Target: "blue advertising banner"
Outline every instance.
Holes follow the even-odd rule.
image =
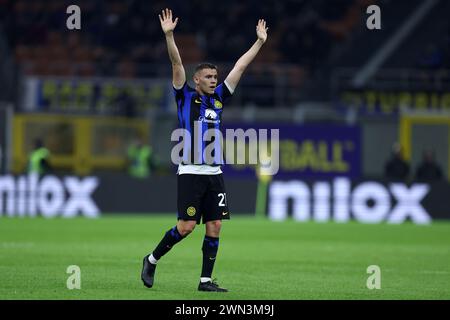
[[[131,116],[144,115],[149,109],[163,109],[168,106],[168,98],[172,99],[172,89],[169,81],[162,79],[128,79],[106,78],[79,78],[49,77],[28,77],[24,79],[25,94],[22,111],[42,111],[58,113],[83,114],[89,113],[96,114]]]
[[[362,115],[399,116],[401,109],[408,109],[414,111],[446,111],[450,110],[450,91],[429,91],[423,90],[419,91],[381,90],[367,89],[369,90],[342,90],[335,99],[334,103],[339,110],[346,111],[350,108],[354,109],[357,113]]]
[[[326,178],[340,176],[359,178],[361,170],[361,132],[359,126],[319,125],[295,125],[261,124],[254,125],[244,124],[228,124],[224,129],[241,129],[248,133],[253,129],[256,133],[259,141],[264,135],[264,128],[267,132],[268,140],[274,135],[273,129],[279,129],[279,169],[276,175],[279,178]],[[223,167],[224,173],[231,176],[240,176],[255,177],[255,165],[248,164],[231,164],[228,160]],[[224,139],[229,139],[228,133],[224,130]],[[247,138],[246,142],[247,150],[250,145]],[[266,148],[270,151],[274,144]]]

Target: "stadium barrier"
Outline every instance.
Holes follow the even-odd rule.
[[[23,80],[24,93],[21,111],[26,112],[38,112],[42,111],[61,114],[92,114],[113,116],[131,111],[137,115],[143,116],[150,110],[167,108],[167,97],[172,91],[171,83],[167,78],[155,79],[130,79],[95,77],[69,77],[47,76],[26,76]],[[124,105],[125,100],[132,105],[132,110],[125,110]]]
[[[431,183],[413,182],[408,183],[398,182],[367,180],[353,180],[343,177],[337,177],[331,180],[318,181],[314,180],[307,181],[299,180],[274,180],[269,187],[268,196],[268,215],[270,219],[277,221],[284,220],[291,216],[295,221],[338,222],[346,222],[353,220],[364,223],[380,223],[384,222],[397,224],[409,221],[418,224],[427,224],[436,219],[450,219],[450,200],[448,196],[450,192],[450,184],[445,181]]]
[[[58,217],[64,217],[69,218],[79,216],[94,218],[99,217],[103,214],[166,213],[174,214],[177,209],[177,191],[176,176],[153,176],[147,179],[136,179],[124,174],[87,176],[83,177],[73,176],[60,176],[48,175],[40,177],[34,174],[18,176],[8,175],[0,176],[0,216],[19,217],[32,217],[41,216],[49,218]],[[230,210],[234,213],[253,213],[256,194],[256,180],[228,179],[226,183],[227,191],[227,199],[231,198]]]
[[[1,104],[0,102],[0,174],[8,172],[10,163],[8,155],[9,155],[11,147],[10,127],[10,123],[12,116],[12,107],[7,105]]]
[[[134,139],[138,138],[149,139],[150,125],[145,119],[131,119],[119,117],[74,116],[50,114],[16,114],[13,119],[12,173],[19,174],[25,172],[28,160],[28,156],[32,150],[34,140],[38,138],[43,140],[45,145],[51,150],[51,164],[54,169],[60,171],[74,172],[79,175],[86,175],[97,169],[110,170],[124,170],[126,166],[126,160],[127,148]]]
[[[447,178],[450,182],[450,113],[441,113],[413,112],[405,113],[401,114],[400,123],[400,141],[404,151],[405,158],[415,166],[419,163],[422,157],[422,150],[431,149],[435,150],[437,162],[443,164],[443,171],[447,173]]]
[[[269,184],[264,202],[268,217],[276,221],[286,220],[291,217],[296,221],[335,222],[346,222],[353,220],[364,223],[401,223],[408,221],[418,224],[427,224],[437,219],[450,219],[450,186],[448,182],[423,183],[417,182],[407,183],[367,180],[352,180],[343,176],[322,181],[284,180],[275,179]],[[148,179],[139,180],[125,175],[102,175],[81,177],[73,176],[48,176],[26,175],[22,176],[4,175],[0,177],[0,216],[13,217],[31,217],[42,216],[47,218],[83,216],[93,218],[109,214],[129,214],[133,213],[150,214],[175,213],[177,192],[176,176],[153,176]],[[257,191],[257,180],[228,177],[225,180],[230,210],[233,214],[254,214]]]
[[[435,72],[435,70],[426,70],[423,68],[398,68],[388,69],[384,68],[377,71],[363,87],[356,87],[353,83],[354,76],[359,70],[352,68],[337,68],[332,72],[331,81],[333,100],[333,104],[343,112],[352,110],[363,116],[373,116],[396,117],[401,116],[405,110],[412,112],[433,112],[444,113],[450,111],[450,99],[449,72]]]

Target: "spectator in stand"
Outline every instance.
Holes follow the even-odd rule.
[[[34,142],[34,148],[31,153],[28,160],[28,173],[35,173],[39,175],[43,175],[48,173],[52,171],[52,168],[49,162],[50,154],[49,150],[46,148],[42,139],[36,139]]]
[[[423,153],[423,158],[422,162],[417,169],[416,174],[416,179],[423,181],[434,181],[441,180],[443,176],[442,171],[438,164],[436,163],[435,159],[435,155],[433,150],[425,150]]]
[[[405,180],[408,178],[410,170],[410,166],[407,161],[404,160],[402,153],[402,149],[399,143],[395,143],[392,148],[392,155],[390,159],[386,162],[385,167],[385,177],[389,179],[396,180]]]

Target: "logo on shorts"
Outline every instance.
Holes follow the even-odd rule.
[[[196,211],[195,207],[189,206],[191,207],[188,207],[186,212],[188,216],[194,216],[196,212]]]
[[[223,217],[224,216],[228,214],[228,212],[222,212]]]

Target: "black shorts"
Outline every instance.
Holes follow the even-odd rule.
[[[230,219],[224,182],[222,174],[211,175],[182,174],[177,176],[178,182],[177,195],[178,201],[178,220],[196,220],[199,225],[203,216],[203,223],[215,220]]]

